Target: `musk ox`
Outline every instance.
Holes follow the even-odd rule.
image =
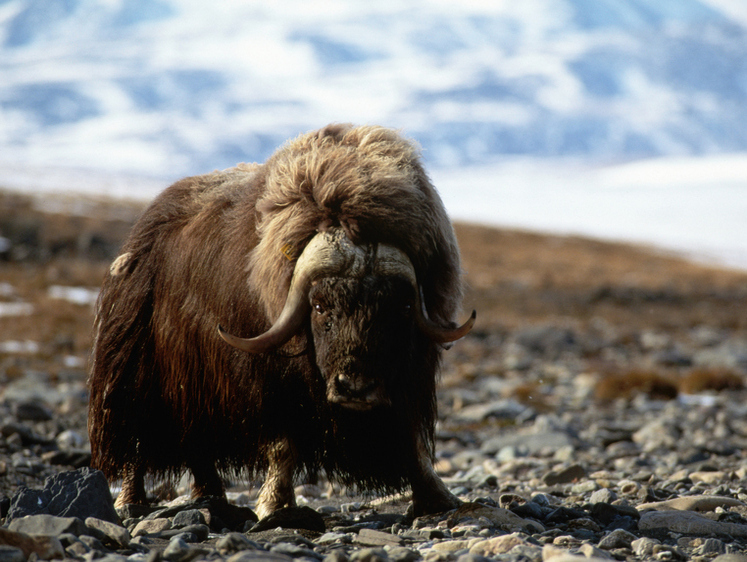
[[[411,487],[415,514],[443,511],[459,504],[433,470],[436,377],[442,348],[470,332],[475,314],[460,327],[453,322],[461,297],[459,254],[455,236],[440,199],[426,175],[413,144],[386,128],[333,125],[290,141],[261,165],[251,164],[178,181],[159,196],[138,221],[104,281],[97,308],[90,386],[89,428],[93,466],[123,483],[117,505],[146,502],[144,477],[170,478],[187,469],[194,475],[193,496],[224,495],[223,475],[266,475],[256,507],[259,517],[295,503],[294,480],[324,471],[331,480],[363,490],[389,492]]]

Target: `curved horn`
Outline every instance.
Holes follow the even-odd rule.
[[[363,258],[363,251],[352,244],[342,231],[337,229],[316,234],[306,246],[296,263],[284,307],[274,324],[264,334],[251,338],[240,338],[226,332],[222,327],[218,326],[219,335],[229,344],[243,351],[254,354],[269,351],[286,343],[293,335],[299,331],[310,309],[307,297],[313,280],[322,275],[329,275],[346,270],[354,269]]]
[[[476,320],[476,310],[473,310],[470,316],[465,323],[460,326],[448,327],[443,327],[432,321],[426,315],[424,305],[416,316],[416,320],[419,326],[430,339],[440,344],[448,344],[456,341],[467,335],[473,327]]]
[[[465,323],[458,327],[454,325],[447,327],[442,326],[429,319],[422,294],[422,289],[417,280],[415,270],[409,257],[401,250],[392,246],[380,245],[377,250],[376,261],[376,272],[385,275],[397,274],[406,277],[412,284],[416,292],[415,319],[420,329],[433,341],[440,344],[449,344],[467,335],[474,325],[477,311],[473,310],[471,315]]]

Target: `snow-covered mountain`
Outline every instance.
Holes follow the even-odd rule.
[[[0,161],[23,165],[61,166],[166,176],[195,173],[244,161],[262,160],[284,139],[332,121],[379,123],[400,128],[421,142],[430,166],[449,167],[493,162],[506,155],[571,156],[607,161],[666,155],[704,154],[747,150],[747,9],[742,0],[459,0],[339,0],[266,2],[233,0],[0,0]]]
[[[747,2],[740,0],[305,0],[0,0],[0,186],[39,192],[63,189],[149,198],[175,178],[265,158],[286,139],[331,122],[376,123],[399,128],[422,144],[425,158],[450,213],[457,218],[653,243],[747,267]]]

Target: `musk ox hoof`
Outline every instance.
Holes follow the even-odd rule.
[[[249,531],[256,532],[273,529],[280,527],[288,529],[299,529],[308,530],[325,533],[325,524],[321,515],[313,509],[307,506],[300,507],[286,507],[275,511],[255,524]]]
[[[251,509],[230,504],[224,496],[203,496],[175,508],[176,510],[181,511],[192,509],[196,509],[207,510],[210,514],[210,527],[213,532],[220,532],[224,527],[235,531],[241,531],[248,525],[252,525],[258,520],[257,516]]]
[[[462,506],[463,502],[453,495],[446,497],[437,497],[417,500],[413,500],[405,515],[407,519],[413,519],[421,516],[441,513],[453,510]]]

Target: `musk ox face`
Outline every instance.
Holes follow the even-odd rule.
[[[407,358],[417,355],[412,349],[423,336],[418,335],[414,312],[416,294],[409,279],[399,276],[367,275],[359,279],[340,277],[322,279],[312,284],[309,296],[311,307],[310,323],[317,365],[326,383],[328,401],[348,409],[365,410],[391,405],[393,385],[403,377],[408,376],[409,364]]]
[[[468,333],[474,324],[475,314],[461,327],[438,325],[430,320],[421,300],[421,289],[412,262],[404,252],[393,246],[382,244],[354,244],[342,228],[331,228],[314,236],[297,259],[285,304],[279,317],[265,333],[253,338],[239,338],[218,327],[220,336],[234,347],[250,353],[263,353],[277,348],[302,331],[311,312],[315,347],[318,341],[321,349],[315,349],[320,367],[330,383],[331,401],[360,409],[365,409],[387,402],[386,387],[380,376],[387,368],[371,368],[370,365],[379,365],[390,346],[398,348],[409,343],[414,329],[432,341],[443,344],[455,341]]]

